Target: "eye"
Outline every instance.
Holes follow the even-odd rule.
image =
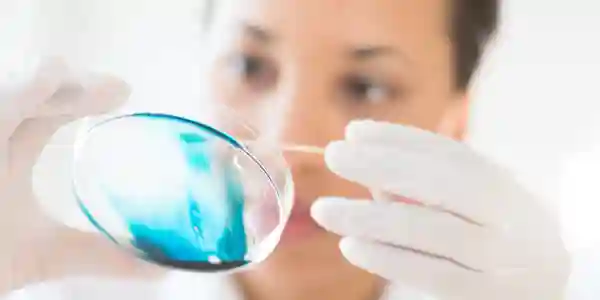
[[[241,54],[233,57],[230,61],[230,68],[233,72],[233,75],[244,84],[253,89],[258,90],[264,90],[269,88],[277,81],[277,70],[274,65],[268,59],[254,55]]]
[[[383,83],[365,76],[360,76],[355,75],[347,77],[342,84],[343,91],[347,98],[355,102],[376,103],[392,100],[395,96],[395,92],[393,88]]]

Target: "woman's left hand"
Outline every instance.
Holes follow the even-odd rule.
[[[426,131],[408,127],[370,121],[358,121],[348,125],[345,140],[331,144],[326,150],[326,162],[332,171],[342,177],[370,188],[374,193],[375,201],[353,201],[346,199],[327,198],[318,200],[313,207],[313,217],[325,228],[343,237],[340,246],[343,254],[351,263],[400,285],[407,285],[441,299],[481,300],[522,300],[561,299],[570,273],[570,259],[561,239],[559,224],[555,216],[544,208],[543,204],[519,184],[505,171],[479,155],[464,144]]]

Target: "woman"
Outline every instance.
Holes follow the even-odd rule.
[[[209,28],[209,71],[211,98],[234,108],[262,132],[278,141],[328,147],[324,160],[319,156],[293,153],[286,156],[295,180],[295,206],[281,242],[272,257],[254,269],[219,282],[215,277],[191,276],[193,283],[185,290],[182,282],[173,290],[184,291],[178,298],[203,299],[211,288],[218,292],[209,299],[410,299],[422,299],[427,295],[442,299],[560,299],[569,269],[569,260],[560,239],[556,220],[507,174],[458,142],[464,137],[468,116],[468,86],[484,47],[496,26],[497,3],[493,0],[367,0],[335,1],[308,0],[220,0],[211,13]],[[60,228],[33,237],[27,230],[16,239],[44,248],[43,254],[27,252],[15,241],[18,257],[12,260],[23,272],[15,280],[3,282],[6,290],[43,280],[96,274],[145,275],[161,276],[159,271],[118,254],[98,238]],[[2,127],[9,147],[28,147],[32,140],[39,147],[27,148],[28,157],[12,157],[3,192],[10,203],[32,203],[28,182],[28,169],[36,151],[61,118],[54,117],[8,123]],[[107,287],[96,281],[85,289],[104,299],[146,290],[154,296],[157,282],[119,288],[120,292],[111,295]],[[75,282],[59,282],[53,286],[60,299],[77,299],[73,291],[81,287]],[[59,83],[56,74],[48,79],[53,85],[29,98],[31,108],[46,100]],[[68,252],[64,246],[86,247],[94,243],[93,254],[78,252],[70,262],[55,257]],[[45,274],[40,274],[19,265],[35,256],[46,268]],[[101,85],[89,88],[90,104]],[[354,199],[393,200],[385,204]],[[104,257],[101,269],[93,263]],[[31,218],[31,211],[20,215]],[[18,226],[16,221],[6,226]]]

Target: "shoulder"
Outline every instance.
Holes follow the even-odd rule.
[[[112,279],[100,278],[78,278],[47,282],[29,286],[23,289],[15,291],[0,299],[5,300],[105,300],[118,299],[141,300],[165,300],[169,299],[190,300],[197,300],[199,292],[210,299],[237,300],[237,291],[231,283],[225,278],[194,274],[173,273],[159,280]]]

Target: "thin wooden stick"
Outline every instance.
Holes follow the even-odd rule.
[[[307,153],[311,154],[324,155],[325,151],[325,149],[321,147],[314,146],[308,145],[307,145],[285,144],[280,146],[283,151],[296,152]]]

